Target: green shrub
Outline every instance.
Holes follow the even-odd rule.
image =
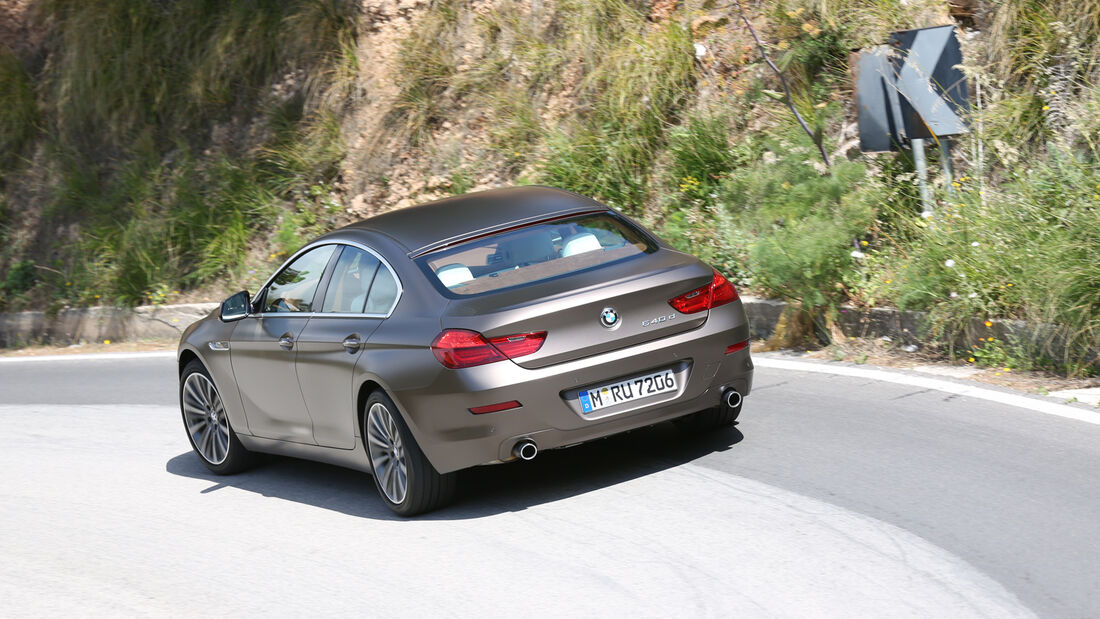
[[[581,98],[590,101],[591,112],[570,130],[558,130],[549,137],[541,181],[592,196],[620,209],[636,212],[645,204],[651,164],[666,141],[666,130],[684,103],[694,79],[692,71],[692,52],[690,32],[678,24],[669,24],[641,35],[628,36],[608,52],[586,78]]]
[[[865,173],[862,165],[851,163],[836,164],[831,175],[820,175],[812,166],[797,158],[787,157],[774,164],[761,164],[743,169],[729,181],[724,198],[732,208],[750,209],[739,220],[742,225],[748,225],[755,238],[750,254],[750,265],[756,286],[768,293],[799,302],[805,309],[814,310],[833,306],[845,297],[839,285],[845,271],[853,267],[853,242],[866,234],[874,219],[873,209],[853,193],[854,183]]]
[[[1084,372],[1100,344],[1100,268],[1095,257],[1100,254],[1100,168],[1096,163],[1053,147],[1047,156],[1032,158],[1029,167],[1012,170],[1004,183],[981,194],[973,181],[964,177],[957,192],[931,222],[912,218],[911,242],[906,248],[908,259],[893,266],[899,274],[892,297],[901,307],[931,310],[940,335],[950,341],[954,334],[965,333],[971,320],[989,317],[1020,318],[1042,327],[1034,340],[1017,343],[1024,352],[1036,358],[1045,357],[1053,364],[1072,373]]]
[[[668,170],[670,184],[688,197],[706,201],[715,188],[735,167],[746,164],[752,157],[748,148],[732,149],[729,143],[729,131],[725,119],[719,116],[694,116],[686,123],[669,131],[668,148],[670,163]]]
[[[135,140],[152,139],[157,146],[167,146],[213,120],[229,120],[234,113],[245,113],[277,73],[296,68],[323,72],[339,60],[347,60],[343,52],[354,32],[353,6],[338,0],[260,1],[245,3],[184,0],[169,3],[123,0],[89,3],[78,0],[46,0],[40,14],[55,21],[58,43],[44,78],[49,92],[51,122],[62,140],[91,155],[104,146],[126,152]]]
[[[12,265],[6,274],[5,278],[0,284],[0,292],[4,295],[19,295],[31,289],[36,282],[37,278],[33,261],[27,260],[19,260]]]
[[[17,159],[25,144],[37,132],[38,114],[32,82],[18,58],[4,47],[0,47],[0,171],[11,166]]]
[[[70,0],[46,0],[38,11],[56,33],[39,80],[46,151],[57,178],[47,190],[46,218],[79,224],[85,239],[68,247],[57,245],[59,280],[44,283],[66,302],[87,302],[105,298],[129,304],[161,299],[165,290],[205,283],[231,274],[231,266],[241,264],[255,238],[271,226],[282,205],[295,204],[296,213],[328,210],[327,198],[316,197],[310,188],[331,182],[345,151],[336,114],[355,85],[357,6],[342,0],[261,0],[244,4],[193,0],[161,3],[127,0],[87,3]],[[246,129],[265,138],[245,152],[238,133]],[[211,137],[221,127],[229,130],[226,137]]]

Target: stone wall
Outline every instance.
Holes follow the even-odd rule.
[[[150,339],[178,339],[185,328],[193,322],[205,316],[218,307],[216,303],[141,306],[134,308],[99,307],[63,310],[52,316],[40,311],[0,314],[0,347],[14,348],[30,345],[67,345],[84,342],[120,341]]]

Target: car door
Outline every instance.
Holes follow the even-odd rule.
[[[231,340],[231,361],[251,432],[256,436],[293,442],[314,444],[313,427],[298,381],[295,364],[299,337],[305,328],[314,309],[314,302],[336,250],[336,245],[322,245],[302,252],[280,271],[257,296],[254,314],[241,320],[234,330]]]
[[[354,448],[357,417],[356,403],[357,391],[353,382],[355,366],[369,337],[396,305],[400,292],[400,285],[391,268],[374,251],[362,246],[344,245],[329,278],[320,311],[313,315],[298,339],[297,372],[306,406],[313,421],[314,438],[319,445],[347,449]]]

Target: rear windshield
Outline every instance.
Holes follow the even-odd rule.
[[[531,283],[611,263],[642,254],[655,252],[657,247],[646,235],[625,220],[608,213],[575,216],[531,225],[472,240],[454,247],[425,255],[417,260],[421,267],[433,275],[450,292],[462,295],[472,295]]]

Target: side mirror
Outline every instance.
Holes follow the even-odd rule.
[[[222,302],[220,309],[220,319],[224,322],[230,322],[239,320],[248,316],[250,312],[250,294],[243,290],[231,296]]]

